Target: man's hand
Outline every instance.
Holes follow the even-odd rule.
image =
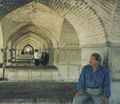
[[[106,104],[106,99],[103,95],[101,99],[102,100],[102,104]]]
[[[77,92],[76,94],[77,96],[81,96],[85,93],[81,92]]]

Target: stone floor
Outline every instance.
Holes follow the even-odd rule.
[[[15,83],[9,82],[1,82],[0,85],[0,104],[71,104],[73,96],[75,95],[76,89],[76,83],[68,83],[62,82],[60,83],[56,82],[13,82]]]
[[[9,82],[1,81],[0,84],[0,104],[72,104],[72,100],[75,94],[76,90],[76,83],[68,82]],[[120,104],[120,82],[115,82],[115,81],[111,83],[111,91],[112,95],[110,99],[109,100],[109,104]]]
[[[44,99],[46,98],[34,98],[32,99],[7,99],[3,100],[5,99],[1,100],[0,99],[0,104],[72,104],[72,102],[68,100],[64,99],[60,100],[61,99],[57,99],[53,98],[55,99],[50,98],[52,99],[48,98]]]
[[[34,98],[58,98],[63,99],[61,98],[71,99],[75,93],[76,87],[76,83],[70,83],[60,82],[62,83],[54,82],[13,82],[15,83],[9,82],[5,83],[4,81],[4,83],[0,83],[0,97],[1,99],[8,98],[8,99],[11,98],[27,98],[25,99]]]

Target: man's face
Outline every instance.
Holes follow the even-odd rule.
[[[90,59],[90,65],[94,67],[97,67],[99,65],[99,61],[96,60],[94,56],[91,56]]]

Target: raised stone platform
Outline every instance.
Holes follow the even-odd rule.
[[[0,82],[0,104],[72,104],[72,100],[76,92],[76,84],[78,83],[70,82],[7,82],[4,81]],[[120,82],[111,82],[111,92],[112,94],[109,100],[109,103],[107,104],[120,104],[119,96],[120,92],[119,87],[120,89]]]
[[[55,81],[59,82],[63,81],[67,82],[65,81],[69,82],[67,81],[73,82],[77,82],[80,72],[80,68],[81,69],[79,65],[62,65],[57,67],[53,66],[18,66],[20,67],[16,66],[7,66],[5,70],[5,78],[9,80],[6,81],[13,82],[18,82],[23,81],[21,82],[25,81],[27,82],[30,81]],[[3,75],[2,72],[3,74],[3,70],[1,67],[0,69],[0,77],[4,76]]]
[[[14,82],[23,81],[34,81],[49,80],[56,80],[58,79],[57,75],[58,77],[58,71],[57,67],[53,66],[6,66],[5,71],[5,79],[7,79],[7,81],[11,82],[16,81]],[[0,77],[2,78],[3,69],[1,67],[0,70]]]
[[[52,98],[56,99],[54,98],[61,99],[67,99],[72,100],[72,99],[75,94],[76,90],[76,83],[72,83],[60,82],[0,82],[0,99],[26,99],[41,98],[54,99]]]

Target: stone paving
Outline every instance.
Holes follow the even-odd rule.
[[[1,81],[0,84],[0,104],[71,104],[71,103],[76,91],[76,83],[72,82],[39,82],[7,82]],[[112,94],[110,99],[109,100],[109,104],[120,104],[120,94],[120,82],[115,82],[115,81],[111,83],[111,92]]]

